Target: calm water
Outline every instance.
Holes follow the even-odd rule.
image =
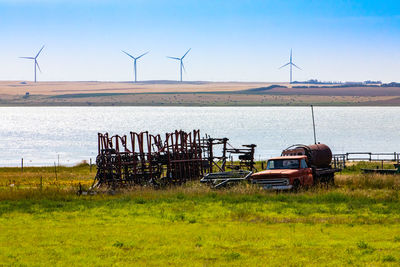
[[[59,159],[60,164],[71,165],[84,160],[95,159],[97,152],[97,132],[107,132],[114,134],[127,134],[131,131],[137,132],[147,130],[153,133],[162,133],[179,129],[188,130],[201,129],[202,135],[206,133],[214,137],[228,137],[232,145],[236,146],[253,143],[257,144],[256,157],[263,159],[280,154],[280,151],[290,145],[299,143],[308,144],[313,143],[312,123],[310,108],[306,107],[22,107],[1,107],[0,112],[0,166],[19,166],[22,157],[26,166],[43,165],[51,165]],[[384,152],[400,152],[400,107],[315,107],[315,115],[318,141],[328,144],[335,153],[359,151]]]

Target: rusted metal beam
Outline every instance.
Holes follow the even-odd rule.
[[[205,139],[200,137],[200,130],[194,130],[190,132],[179,130],[170,133],[166,133],[164,141],[161,138],[161,134],[153,135],[148,132],[130,132],[129,138],[125,135],[122,136],[116,135],[110,137],[108,133],[102,134],[98,133],[98,155],[96,159],[97,171],[95,182],[95,187],[106,186],[112,188],[139,185],[156,185],[181,184],[191,180],[198,180],[203,177],[205,173],[212,173],[215,166],[221,171],[225,171],[227,156],[228,153],[239,154],[240,166],[252,170],[254,167],[254,151],[255,145],[246,146],[246,148],[240,149],[228,148],[228,138],[212,138],[207,135]],[[216,156],[215,152],[215,148],[222,145],[222,156]]]

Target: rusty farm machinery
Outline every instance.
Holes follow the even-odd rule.
[[[199,129],[188,132],[177,130],[167,134],[162,138],[160,134],[153,135],[148,132],[132,132],[128,135],[117,135],[111,136],[107,134],[98,133],[98,155],[96,159],[97,171],[92,188],[107,187],[113,189],[134,186],[149,186],[160,187],[168,185],[179,185],[189,181],[202,179],[203,182],[221,183],[220,179],[243,179],[249,176],[254,169],[254,155],[255,145],[248,145],[238,149],[231,146],[228,142],[229,138],[212,138],[207,135],[201,138]],[[233,155],[237,155],[238,161],[233,162]],[[212,177],[211,173],[220,174]],[[227,173],[226,169],[233,170]]]

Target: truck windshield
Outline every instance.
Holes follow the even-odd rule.
[[[278,169],[295,169],[299,168],[299,160],[291,159],[281,159],[277,160],[269,160],[267,165],[267,169],[269,170]]]

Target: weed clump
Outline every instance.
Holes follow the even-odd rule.
[[[382,258],[382,262],[395,262],[396,260],[397,259],[393,256],[391,255],[387,255]]]
[[[369,247],[368,243],[366,243],[366,242],[362,240],[357,243],[357,247],[360,249],[368,249]]]
[[[241,256],[241,254],[237,252],[228,252],[230,253],[225,253],[224,256],[228,261],[236,260],[240,258]]]
[[[122,242],[118,241],[117,241],[111,246],[118,248],[122,248],[124,245]]]

